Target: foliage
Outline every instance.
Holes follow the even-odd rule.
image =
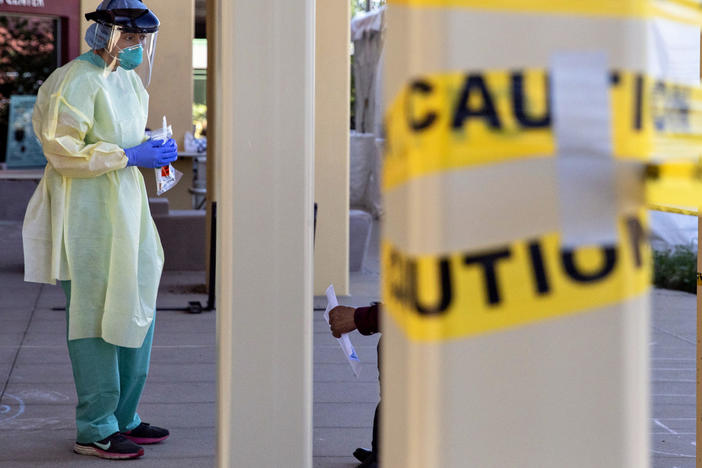
[[[44,81],[56,67],[58,59],[55,44],[55,24],[53,19],[34,17],[12,16],[0,15],[0,134],[0,161],[4,160],[5,144],[5,134],[7,130],[9,114],[9,103],[11,95],[35,95]]]
[[[203,104],[193,104],[192,114],[193,124],[195,128],[194,135],[195,139],[206,135],[207,123],[207,106]]]
[[[0,66],[4,72],[0,74],[0,105],[6,105],[11,94],[35,94],[48,75],[56,68],[57,60],[54,42],[54,27],[53,22],[33,17],[9,16],[0,16]]]
[[[662,251],[654,251],[654,285],[661,288],[679,290],[696,294],[697,253],[694,248],[686,246],[679,246],[672,250]]]

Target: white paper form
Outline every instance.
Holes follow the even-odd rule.
[[[349,363],[355,376],[358,378],[360,374],[361,363],[356,353],[355,349],[348,336],[348,334],[342,334],[341,338],[338,338],[337,340]],[[333,285],[331,285],[326,289],[327,305],[324,314],[324,318],[329,325],[329,312],[338,305],[338,302]]]

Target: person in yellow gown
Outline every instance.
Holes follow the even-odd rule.
[[[178,158],[175,140],[154,141],[145,137],[149,98],[143,82],[149,83],[159,19],[139,0],[105,0],[86,19],[93,21],[85,37],[92,50],[54,71],[39,90],[33,116],[33,126],[48,162],[41,180],[28,205],[23,226],[23,241],[26,281],[54,284],[60,281],[67,298],[67,340],[78,398],[76,413],[77,438],[72,450],[77,453],[112,459],[138,458],[145,452],[139,444],[157,443],[168,437],[169,431],[142,422],[136,411],[148,371],[153,333],[156,298],[163,265],[163,249],[150,213],[144,181],[138,167],[157,168],[168,164]]]

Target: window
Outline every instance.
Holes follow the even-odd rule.
[[[11,95],[36,95],[39,88],[52,71],[58,66],[61,55],[60,44],[60,21],[55,17],[6,14],[0,14],[0,162],[4,162],[6,158],[6,152],[8,132],[9,104]]]

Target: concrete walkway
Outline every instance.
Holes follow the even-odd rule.
[[[651,341],[652,417],[651,427],[653,468],[695,468],[696,440],[696,301],[695,295],[674,291],[656,290],[653,295],[653,308]]]
[[[76,398],[65,340],[65,311],[52,309],[66,305],[61,287],[24,283],[19,223],[1,223],[0,238],[4,240],[0,253],[0,369],[0,467],[65,467],[104,466],[105,461],[73,454],[71,448],[75,438],[74,410]],[[171,439],[146,451],[142,464],[151,467],[211,467],[214,463],[215,435],[215,317],[213,313],[193,315],[177,312],[158,312],[150,374],[139,410],[144,421],[170,428],[172,434]],[[200,296],[180,294],[201,282],[203,273],[176,273],[165,274],[159,299],[160,306],[184,306],[188,300],[205,299]]]
[[[65,305],[61,288],[22,282],[21,223],[0,221],[0,339],[0,467],[74,467],[105,466],[106,461],[73,455],[75,394],[65,342],[65,311],[52,309]],[[165,443],[147,448],[145,456],[134,463],[150,467],[214,467],[215,435],[215,378],[216,372],[215,313],[189,314],[162,310],[157,317],[151,371],[139,411],[145,421],[168,427],[173,435]],[[655,291],[652,337],[652,456],[654,468],[693,468],[695,460],[695,295],[669,291]],[[356,380],[322,318],[322,311],[316,310],[314,317],[314,468],[352,468],[355,461],[350,455],[357,446],[370,446],[372,416],[378,397],[376,362],[376,337],[364,337],[355,332],[351,336],[363,364],[360,379]],[[182,307],[190,300],[205,300],[204,296],[189,293],[205,278],[202,272],[167,272],[163,278],[159,300],[160,307]],[[378,258],[376,229],[363,272],[351,274],[351,297],[341,301],[350,305],[364,305],[378,298]],[[317,297],[314,304],[323,308],[325,302]]]
[[[77,467],[104,466],[107,461],[72,454],[71,449],[75,436],[74,413],[76,398],[65,340],[65,311],[53,309],[65,306],[65,298],[60,287],[23,282],[23,263],[19,222],[0,221],[0,389],[0,467]],[[134,462],[149,467],[213,467],[215,462],[216,378],[215,312],[196,315],[172,311],[158,311],[157,316],[150,373],[139,410],[142,420],[169,428],[172,435],[167,442],[146,448],[145,456]],[[376,362],[376,337],[362,337],[356,332],[352,338],[363,364],[361,378],[356,380],[323,319],[321,309],[314,313],[314,467],[352,467],[356,464],[350,455],[357,446],[370,446],[371,424],[378,393]],[[189,293],[204,282],[204,272],[164,272],[158,302],[160,307],[184,307],[190,299],[206,302],[206,296]],[[377,230],[374,245],[367,258],[365,271],[351,274],[352,298],[341,298],[341,302],[350,305],[365,305],[378,298]],[[323,307],[327,301],[316,298],[315,303]]]

